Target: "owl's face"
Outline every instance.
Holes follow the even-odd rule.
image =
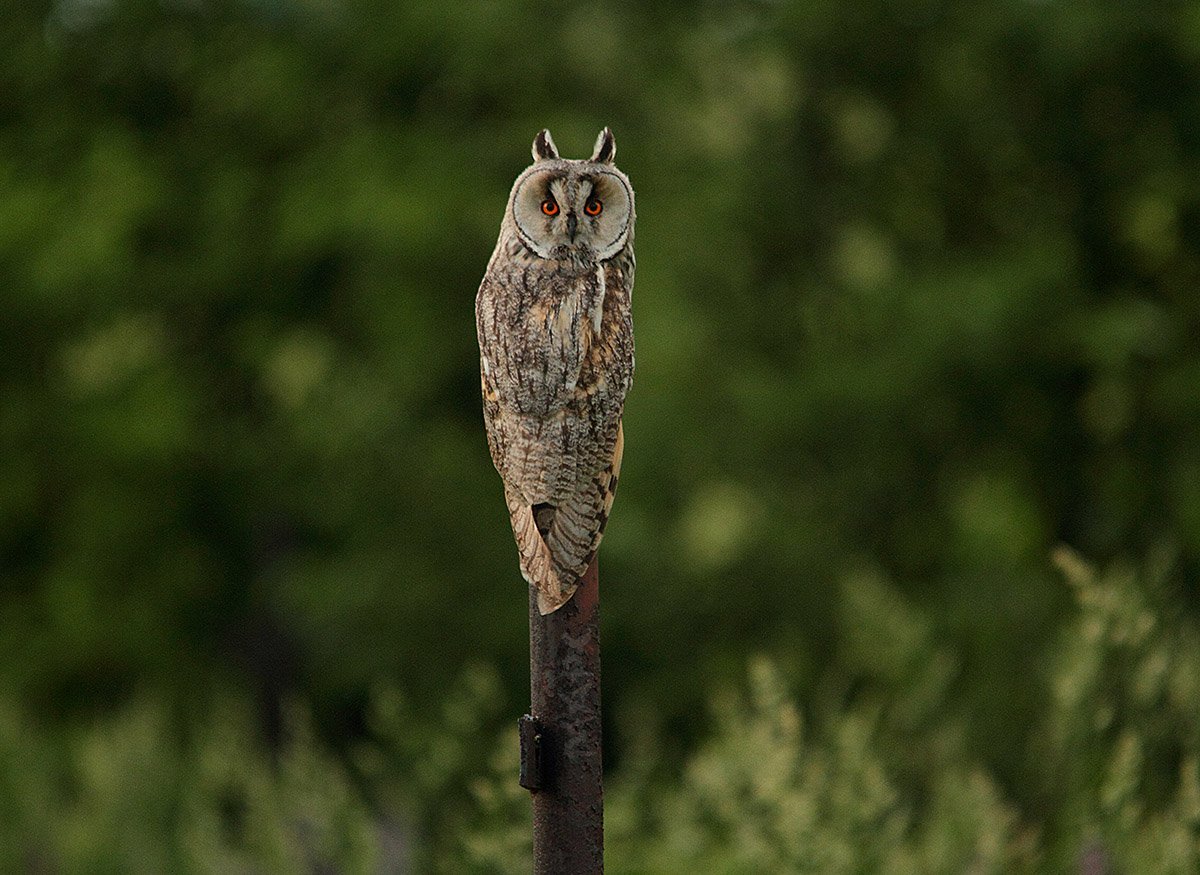
[[[610,258],[625,246],[631,233],[634,214],[633,192],[627,177],[614,167],[615,145],[611,132],[606,128],[599,136],[593,156],[587,160],[565,160],[560,158],[547,130],[539,133],[533,144],[534,164],[519,176],[512,191],[509,208],[517,233],[525,244],[540,257],[587,265]]]

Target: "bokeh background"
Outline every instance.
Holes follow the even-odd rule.
[[[583,157],[606,124],[637,191],[636,380],[626,411],[626,468],[602,556],[608,862],[612,872],[1194,872],[1200,864],[1200,342],[1200,8],[1190,3],[1049,2],[403,2],[64,0],[7,5],[0,38],[0,869],[36,872],[528,872],[528,801],[516,783],[515,719],[528,705],[526,594],[481,423],[473,302],[514,176],[528,163],[531,137],[548,125],[565,155]]]

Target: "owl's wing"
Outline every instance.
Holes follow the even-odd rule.
[[[519,552],[522,575],[537,589],[539,611],[543,616],[558,609],[570,599],[598,549],[614,500],[623,454],[623,428],[619,425],[611,462],[569,499],[555,507],[547,505],[531,506],[506,488],[506,496]]]

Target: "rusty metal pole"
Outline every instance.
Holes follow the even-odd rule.
[[[595,557],[572,598],[559,610],[545,617],[539,614],[533,589],[530,596],[530,653],[532,714],[521,718],[521,784],[532,791],[534,875],[591,875],[603,872],[603,800],[601,739],[598,569]]]

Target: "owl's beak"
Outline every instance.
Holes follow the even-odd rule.
[[[576,235],[577,227],[577,216],[572,212],[567,215],[567,233],[572,243],[573,243]]]

